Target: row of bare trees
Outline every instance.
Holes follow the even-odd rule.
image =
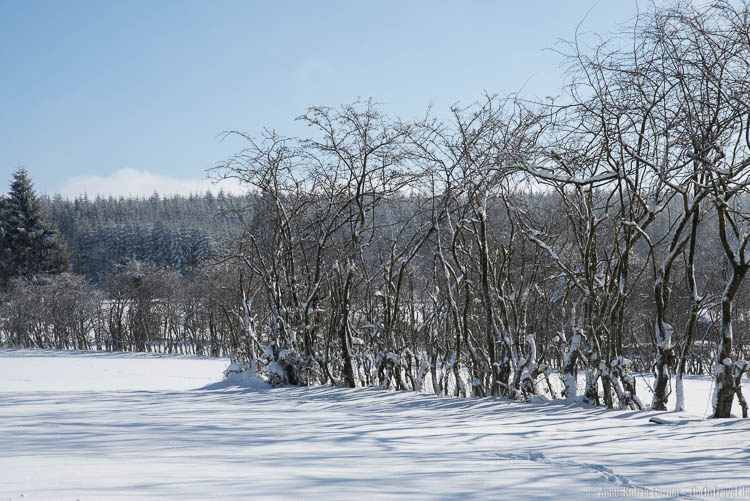
[[[153,352],[191,354],[211,356],[244,356],[249,350],[243,337],[242,315],[236,309],[242,300],[237,296],[240,286],[234,284],[240,277],[226,266],[219,266],[188,276],[182,275],[173,270],[160,269],[148,264],[133,261],[102,277],[98,287],[93,286],[83,276],[66,273],[16,280],[11,283],[0,305],[0,341],[4,347]]]
[[[563,395],[575,395],[578,370],[586,372],[584,399],[592,403],[642,409],[631,372],[635,360],[652,361],[655,378],[652,408],[666,409],[674,374],[678,409],[683,406],[682,378],[690,365],[702,325],[718,323],[713,415],[728,417],[735,395],[748,413],[739,383],[747,367],[733,332],[748,312],[733,313],[750,263],[747,249],[750,233],[747,191],[750,166],[750,24],[747,7],[721,1],[707,6],[680,4],[641,15],[627,31],[589,46],[579,37],[563,49],[570,79],[562,97],[542,103],[490,96],[475,106],[452,108],[452,119],[409,122],[388,118],[370,101],[337,108],[313,107],[299,119],[310,128],[309,138],[287,138],[270,131],[257,140],[240,132],[248,147],[216,170],[219,177],[240,179],[256,196],[244,213],[246,230],[238,255],[248,272],[245,308],[252,336],[274,347],[265,353],[279,382],[369,384],[418,389],[430,384],[436,393],[525,397],[538,392],[539,383],[555,394],[548,368],[560,369]]]

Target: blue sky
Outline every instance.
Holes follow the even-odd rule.
[[[523,89],[524,94],[542,96],[556,93],[561,83],[560,57],[548,50],[560,38],[570,39],[581,20],[585,31],[607,33],[636,15],[636,0],[422,1],[203,1],[132,0],[64,1],[0,0],[0,191],[18,166],[26,167],[40,192],[70,196],[82,191],[122,194],[197,190],[204,186],[205,170],[242,147],[238,142],[218,140],[222,130],[239,129],[256,135],[265,126],[292,135],[302,131],[293,119],[311,105],[336,105],[370,97],[385,104],[387,112],[406,118],[422,116],[430,102],[439,115],[456,102],[470,104],[486,91],[503,95]]]

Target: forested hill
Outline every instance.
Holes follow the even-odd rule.
[[[42,208],[46,216],[59,230],[69,247],[73,272],[83,273],[94,280],[98,274],[111,271],[114,265],[132,259],[149,262],[183,271],[196,268],[225,240],[241,228],[241,222],[230,209],[247,205],[247,197],[207,192],[202,195],[179,196],[160,196],[157,192],[149,197],[97,197],[93,199],[84,196],[71,200],[60,197],[41,197]]]

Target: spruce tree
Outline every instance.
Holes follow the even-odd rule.
[[[69,269],[69,256],[65,244],[42,214],[40,201],[35,192],[31,181],[25,169],[20,168],[14,172],[9,194],[0,205],[0,236],[1,240],[0,255],[0,283],[6,283],[13,278],[20,277],[30,278],[43,273],[58,273]]]

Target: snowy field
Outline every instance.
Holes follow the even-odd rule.
[[[652,412],[610,411],[562,401],[528,405],[488,399],[473,400],[366,389],[244,387],[220,382],[228,361],[163,355],[33,351],[0,351],[0,499],[266,499],[590,499],[613,498],[650,499],[750,499],[750,419],[703,420],[711,380],[693,377],[687,383],[689,413],[659,413],[673,424],[649,424]]]

